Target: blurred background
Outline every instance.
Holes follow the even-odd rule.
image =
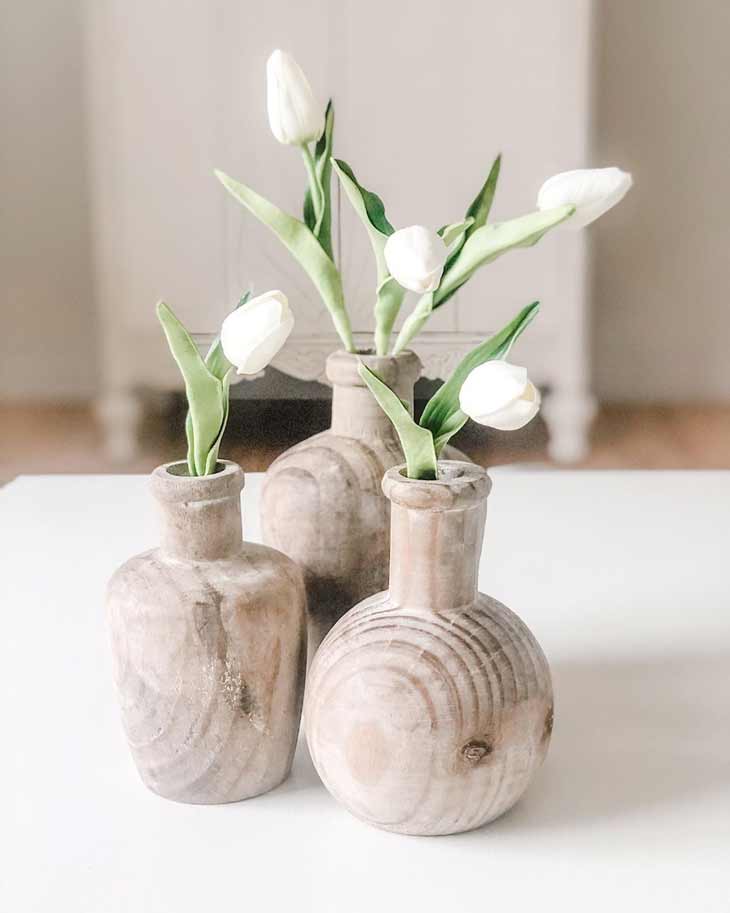
[[[258,470],[291,444],[327,426],[329,389],[322,381],[324,358],[337,344],[327,316],[306,278],[264,229],[228,198],[211,173],[219,166],[297,215],[306,181],[299,156],[273,140],[265,116],[265,60],[276,46],[295,54],[322,100],[335,99],[335,154],[349,161],[364,184],[383,196],[392,224],[441,224],[459,220],[500,150],[504,162],[493,217],[500,220],[532,210],[541,182],[558,171],[615,164],[633,173],[635,186],[622,204],[581,235],[555,231],[533,249],[514,253],[487,267],[438,314],[416,346],[427,371],[418,391],[423,397],[462,352],[537,297],[543,312],[513,352],[547,394],[541,418],[510,436],[471,428],[455,443],[485,465],[522,460],[587,467],[730,467],[730,312],[726,292],[730,137],[727,77],[730,5],[719,0],[466,0],[454,7],[437,0],[311,0],[307,3],[237,0],[38,0],[3,0],[0,37],[1,209],[0,482],[26,472],[140,472],[182,455],[184,411],[178,378],[154,316],[154,302],[163,296],[203,342],[246,289],[283,288],[298,320],[288,346],[263,377],[239,384],[222,454]],[[339,218],[340,259],[352,321],[360,331],[370,330],[375,274],[365,234],[343,200]]]

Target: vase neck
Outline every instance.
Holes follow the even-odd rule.
[[[151,476],[152,490],[159,507],[160,527],[160,552],[166,557],[184,560],[207,561],[229,558],[239,553],[242,546],[242,522],[240,494],[244,484],[244,473],[237,464],[227,461],[218,461],[219,471],[209,476],[195,477],[179,474],[187,469],[184,463],[167,464],[157,468]]]
[[[422,610],[440,612],[473,604],[477,594],[479,565],[484,532],[488,492],[491,484],[485,470],[472,464],[453,461],[444,461],[439,464],[439,480],[432,482],[404,479],[401,466],[391,470],[384,477],[383,487],[391,502],[391,527],[390,594],[396,605]]]
[[[336,434],[357,439],[372,437],[398,439],[391,422],[377,403],[369,389],[359,375],[358,368],[360,360],[381,378],[413,410],[414,385],[421,372],[421,363],[413,352],[404,352],[397,356],[358,355],[344,352],[336,352],[329,356],[327,363],[327,376],[333,386],[332,417],[331,429]]]

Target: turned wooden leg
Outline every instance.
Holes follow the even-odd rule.
[[[595,398],[586,390],[574,390],[557,388],[547,396],[542,411],[549,433],[548,453],[551,458],[562,463],[572,463],[581,461],[587,456],[590,448],[590,428],[597,409]]]
[[[143,413],[143,408],[140,396],[129,388],[106,391],[97,399],[95,411],[102,428],[105,450],[110,459],[118,463],[128,462],[138,456],[140,451],[139,430]]]

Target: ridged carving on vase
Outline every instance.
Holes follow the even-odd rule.
[[[393,357],[350,354],[340,350],[327,359],[327,376],[333,386],[332,427],[296,445],[277,458],[266,473],[262,502],[263,541],[290,556],[303,569],[309,610],[309,651],[310,661],[325,634],[347,610],[364,598],[383,589],[387,584],[390,504],[381,491],[383,472],[403,461],[403,453],[393,427],[358,374],[359,358],[412,407],[414,385],[422,370],[418,357],[410,351]],[[447,448],[449,455],[460,455],[457,451]]]
[[[344,616],[325,638],[310,667],[305,700],[305,728],[313,762],[329,792],[353,814],[378,827],[407,834],[428,835],[449,834],[474,829],[500,816],[521,797],[546,755],[552,729],[553,703],[549,666],[539,645],[524,623],[500,602],[476,591],[490,480],[484,470],[469,463],[443,461],[438,482],[408,480],[397,466],[386,473],[382,487],[392,503],[390,589],[364,600]]]
[[[167,798],[190,803],[222,803],[248,798],[272,789],[289,776],[300,720],[306,661],[306,626],[305,595],[301,573],[290,559],[269,547],[242,541],[240,493],[245,479],[237,464],[221,461],[222,470],[212,475],[194,478],[173,474],[185,464],[162,465],[152,475],[152,490],[160,508],[162,534],[160,547],[126,561],[110,581],[107,599],[116,684],[128,743],[140,775],[147,787]]]

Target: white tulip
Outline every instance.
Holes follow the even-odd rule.
[[[477,367],[468,375],[461,388],[459,399],[461,410],[479,424],[505,431],[517,430],[527,424],[538,412],[541,400],[539,392],[528,378],[526,368],[493,359]]]
[[[221,343],[225,356],[237,369],[237,373],[245,375],[256,374],[265,368],[284,345],[294,325],[294,318],[289,308],[287,298],[281,291],[273,290],[250,300],[227,316],[223,322],[221,329]]]
[[[397,231],[390,235],[385,245],[384,252],[386,264],[390,273],[402,287],[421,294],[434,291],[439,285],[448,253],[448,249],[440,236],[434,231],[424,226],[415,225]]]
[[[302,145],[319,138],[323,132],[325,123],[324,109],[316,103],[311,87],[305,75],[293,57],[281,50],[275,50],[267,61],[267,109],[271,129],[276,139],[282,144]]]
[[[588,225],[622,200],[633,184],[632,176],[615,166],[601,169],[579,169],[558,174],[548,179],[542,186],[538,194],[537,203],[538,210],[547,210],[570,204],[576,206],[576,212],[562,224],[567,228],[578,230]]]

